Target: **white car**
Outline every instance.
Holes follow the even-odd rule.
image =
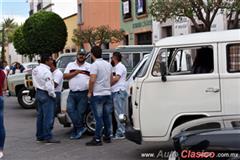
[[[8,77],[8,85],[9,95],[13,96],[17,96],[18,97],[18,101],[21,106],[26,109],[36,108],[35,107],[35,98],[34,98],[28,94],[23,94],[23,91],[26,90],[25,80],[26,76],[31,74],[32,70],[33,69],[38,65],[40,64],[36,62],[31,62],[29,63],[24,63],[22,64],[25,69],[24,69],[23,73],[9,74]]]

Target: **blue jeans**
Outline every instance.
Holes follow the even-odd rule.
[[[93,96],[91,99],[91,107],[94,117],[96,121],[96,125],[95,136],[96,139],[101,140],[102,134],[102,130],[104,125],[104,133],[105,137],[110,137],[112,133],[112,110],[113,108],[112,99],[111,95],[107,95],[105,96]]]
[[[4,103],[3,96],[0,96],[0,151],[3,150],[4,146],[5,138],[5,131],[4,122],[4,118],[3,113],[4,115],[3,111],[4,113]]]
[[[52,128],[53,130],[54,126],[55,117],[57,117],[57,114],[61,112],[61,92],[55,92],[56,96],[56,98],[54,98],[54,113],[53,118]]]
[[[38,109],[37,114],[37,131],[36,136],[38,140],[47,140],[52,139],[52,126],[54,119],[54,108],[55,110],[54,104],[55,99],[49,96],[47,91],[39,90],[37,88],[36,95],[36,100]]]
[[[70,91],[68,96],[67,103],[67,111],[72,122],[74,127],[74,131],[77,132],[82,129],[84,128],[84,115],[87,109],[88,105],[88,99],[87,95],[88,91],[87,90],[85,91],[75,91],[77,92]]]
[[[116,135],[119,136],[123,136],[125,132],[125,128],[124,124],[120,123],[119,118],[118,118],[120,114],[126,114],[126,109],[127,105],[128,95],[126,91],[120,91],[112,93],[113,99],[114,108],[115,114],[115,118],[117,122],[117,126],[118,126],[116,131]]]
[[[55,101],[55,113],[54,111],[56,117],[57,115],[57,114],[61,112],[61,92],[55,92],[56,96]]]

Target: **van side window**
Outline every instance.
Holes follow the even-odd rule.
[[[213,72],[213,63],[214,65],[213,56],[213,49],[208,46],[202,46],[200,47],[184,48],[180,48],[176,51],[174,59],[171,60],[170,68],[169,73],[171,75],[175,75],[194,74],[198,74],[209,73]]]
[[[196,56],[193,62],[193,64],[191,68],[191,73],[196,74],[206,73],[210,73],[213,72],[214,64],[213,55],[213,51],[212,49],[207,47],[208,48],[201,48],[196,50]]]
[[[152,75],[157,77],[161,76],[160,69],[160,63],[162,62],[166,62],[167,64],[167,56],[169,56],[169,51],[165,49],[162,49],[158,54],[153,67],[152,71]]]
[[[139,61],[140,63],[140,53],[134,53],[132,54],[133,58],[133,64],[132,68],[134,68],[138,63]]]
[[[157,57],[153,67],[152,74],[154,76],[160,76],[160,63],[161,61],[165,61],[166,62],[168,67],[168,71],[167,71],[169,76],[174,75],[178,75],[195,74],[212,73],[214,69],[214,67],[213,50],[211,46],[201,46],[197,47],[181,48],[176,48],[166,49],[165,52],[161,52]],[[168,56],[161,56],[161,54],[164,54]],[[164,57],[165,60],[161,60]]]
[[[133,67],[132,62],[133,61],[131,53],[125,53],[127,54],[122,54],[122,63],[124,64],[127,69],[128,72],[128,74]]]
[[[227,68],[228,72],[232,73],[233,72],[240,72],[240,43],[236,44],[227,45],[227,66],[228,66]]]

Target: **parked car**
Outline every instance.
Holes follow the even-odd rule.
[[[23,65],[25,69],[23,72],[24,73],[18,73],[10,75],[8,75],[8,85],[9,95],[12,96],[17,96],[19,104],[24,108],[27,109],[34,108],[35,104],[34,106],[35,101],[34,98],[28,95],[24,95],[22,94],[25,89],[26,91],[25,81],[26,75],[30,74],[33,68],[34,68],[39,64],[36,62],[33,62],[29,63],[25,63],[21,64]]]
[[[199,158],[206,159],[240,159],[240,115],[229,115],[227,116],[217,116],[209,117],[191,121],[183,124],[174,129],[172,137],[174,144],[174,150],[176,151],[175,156],[176,159],[201,159]]]
[[[178,126],[185,122],[204,117],[216,115],[236,114],[240,114],[239,105],[240,107],[239,95],[240,85],[240,67],[235,64],[240,63],[239,59],[235,61],[234,56],[240,56],[240,40],[239,42],[240,29],[217,32],[208,32],[177,36],[164,38],[158,41],[155,45],[153,53],[144,66],[141,73],[137,76],[134,82],[132,98],[133,124],[127,126],[125,134],[128,139],[140,144],[144,141],[168,141],[173,130]]]
[[[141,71],[149,56],[149,54],[147,55],[145,55],[143,59],[139,62],[133,70],[131,74],[127,77],[127,86],[128,90],[129,100],[131,100],[132,94],[131,89],[132,91],[132,85],[137,74]],[[90,109],[90,106],[89,106],[85,114],[84,119],[85,125],[90,133],[92,133],[95,131],[95,127],[96,123],[93,115]],[[61,111],[64,113],[66,113],[67,109],[67,98],[70,91],[70,89],[67,89],[63,91],[61,97]],[[65,125],[69,123],[69,119],[70,119],[67,114],[65,115],[69,118],[63,118],[65,119],[59,122],[63,124],[64,125]],[[132,114],[131,106],[130,106],[126,109],[129,116],[130,118]],[[128,103],[129,106],[132,103]],[[64,121],[65,120],[67,121]]]

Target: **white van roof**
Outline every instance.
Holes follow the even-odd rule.
[[[174,46],[178,45],[193,44],[207,43],[220,42],[236,41],[240,42],[240,29],[235,29],[233,30],[229,30],[217,32],[209,32],[195,33],[186,35],[182,35],[178,36],[164,38],[158,41],[155,45],[156,47],[165,46],[170,46],[174,45]]]

